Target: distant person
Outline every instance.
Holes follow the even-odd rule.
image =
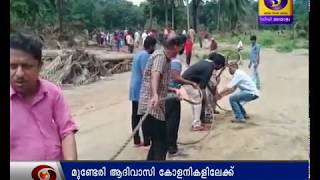
[[[243,49],[243,44],[240,38],[237,46],[236,49],[239,55],[239,63],[241,66],[242,62],[242,57],[241,52]]]
[[[249,69],[252,69],[252,76],[253,80],[255,83],[257,88],[260,90],[261,86],[260,85],[260,78],[258,69],[260,62],[260,46],[257,42],[256,43],[257,39],[255,35],[253,35],[250,37],[251,43],[250,61],[250,62],[248,66]]]
[[[212,53],[217,52],[218,46],[218,45],[215,39],[213,38],[211,38],[210,49],[210,53]]]
[[[98,46],[102,47],[101,46],[103,45],[104,41],[103,32],[101,31],[97,31],[96,34],[96,39]]]
[[[187,37],[187,39],[185,43],[184,50],[185,48],[186,59],[186,63],[189,68],[191,60],[192,55],[193,43],[189,34]]]
[[[156,41],[155,39],[151,37],[147,37],[144,42],[144,49],[143,49],[134,55],[132,66],[131,77],[129,93],[129,98],[131,102],[132,100],[132,114],[131,118],[132,128],[133,129],[137,126],[141,118],[141,115],[138,115],[137,112],[139,103],[141,84],[142,84],[142,80],[145,67],[150,56],[154,51],[155,49]],[[149,146],[150,144],[150,133],[148,133],[149,128],[146,128],[145,123],[144,123],[142,127],[143,141],[144,139],[144,146]],[[141,145],[141,141],[139,131],[134,135],[134,145],[139,146]]]
[[[167,152],[167,140],[165,112],[165,102],[159,100],[166,97],[169,90],[177,93],[179,95],[178,89],[171,89],[168,85],[170,78],[170,62],[172,58],[176,57],[179,52],[181,51],[182,47],[181,41],[176,37],[165,42],[163,49],[156,50],[150,57],[148,61],[144,71],[139,101],[138,114],[141,115],[146,114],[149,107],[150,109],[149,113],[145,120],[149,129],[151,133],[151,146],[148,153],[147,160],[165,160]]]
[[[194,44],[195,42],[195,37],[196,33],[194,29],[191,27],[188,32],[188,34],[189,34],[191,39]]]
[[[119,52],[121,47],[120,46],[120,40],[121,42],[120,34],[117,30],[114,34],[114,39],[117,51]]]
[[[134,35],[134,43],[137,48],[139,48],[139,47],[140,42],[139,44],[140,40],[141,37],[139,31],[136,31]]]
[[[239,69],[237,62],[233,62],[228,65],[229,71],[229,73],[234,76],[233,77],[231,81],[218,95],[218,99],[219,99],[236,91],[237,87],[240,91],[231,95],[229,99],[235,119],[231,122],[243,123],[247,122],[244,120],[249,118],[249,117],[247,113],[241,104],[243,102],[247,102],[252,101],[258,98],[259,94],[258,90],[253,81],[245,72]]]
[[[164,39],[166,40],[168,37],[170,29],[169,28],[165,28],[164,31],[163,35],[164,33]]]
[[[18,33],[11,36],[10,41],[10,160],[27,161],[49,161],[72,160],[77,160],[77,153],[75,135],[78,129],[73,119],[68,105],[61,89],[54,84],[46,80],[41,79],[39,75],[41,70],[42,63],[42,45],[36,37],[32,35],[22,33]]]
[[[186,30],[183,30],[182,33],[182,35],[187,35],[187,34]]]
[[[134,43],[133,34],[130,32],[128,32],[126,36],[126,40],[128,48],[129,53],[133,53],[134,47]]]
[[[174,30],[172,29],[170,29],[167,39],[173,39],[171,38],[176,37],[176,34]]]
[[[148,35],[146,30],[144,30],[144,32],[142,34],[142,43],[143,45],[146,38]]]
[[[182,75],[183,78],[189,80],[198,84],[203,93],[205,98],[205,90],[208,85],[209,81],[215,70],[218,70],[225,66],[225,58],[223,55],[216,53],[211,53],[208,59],[202,60],[194,64],[187,69]],[[192,130],[194,131],[198,131],[205,130],[204,124],[211,123],[213,122],[207,121],[206,122],[205,116],[205,100],[204,98],[202,104],[196,105],[192,105],[192,113],[193,111],[192,117],[193,115]]]

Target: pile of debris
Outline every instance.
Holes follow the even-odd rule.
[[[106,77],[112,74],[125,72],[130,71],[133,54],[121,54],[100,52],[98,53],[94,51],[87,50],[81,50],[50,50],[44,51],[43,56],[44,65],[41,73],[41,77],[45,79],[49,80],[59,85],[81,85],[90,83]]]

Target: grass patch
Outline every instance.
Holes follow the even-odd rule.
[[[271,31],[260,31],[262,32],[258,32],[257,36],[257,40],[259,44],[260,44],[264,47],[269,47],[269,48],[273,46],[275,43],[275,37],[273,32]]]
[[[304,38],[298,36],[295,40],[292,40],[291,33],[290,31],[286,31],[283,35],[278,35],[276,31],[262,30],[264,31],[258,31],[254,33],[257,37],[257,41],[262,47],[263,48],[274,48],[276,51],[281,52],[290,52],[294,50],[295,49],[308,49],[309,47],[309,43],[308,39]],[[218,42],[224,42],[231,45],[232,46],[236,47],[236,46],[240,39],[243,42],[244,46],[250,46],[251,42],[250,41],[250,35],[248,35],[240,34],[236,36],[232,36],[231,33],[225,33],[223,34],[218,34],[216,35]],[[244,49],[246,50],[242,52],[242,59],[244,60],[249,59],[250,49]],[[231,50],[221,50],[220,52],[226,54],[230,53]],[[231,58],[236,58],[235,55],[231,55]]]
[[[276,46],[276,51],[279,52],[286,52],[284,53],[292,52],[295,47],[295,45],[294,41],[290,40],[286,40],[288,41],[284,41],[280,44]]]
[[[232,61],[233,60],[239,60],[239,55],[235,50],[227,49],[223,49],[219,51],[221,53],[227,57],[228,57],[228,59]],[[242,61],[243,60],[249,60],[250,52],[247,50],[245,50],[241,52]]]
[[[309,45],[307,40],[300,38],[299,39],[291,40],[282,40],[281,43],[276,46],[276,51],[281,52],[291,52],[295,49],[308,49]]]

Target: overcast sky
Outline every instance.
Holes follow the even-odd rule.
[[[146,0],[126,0],[129,1],[133,2],[133,4],[138,5],[142,2]]]

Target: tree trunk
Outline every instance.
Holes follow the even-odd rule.
[[[172,14],[171,12],[172,18],[171,22],[172,20],[172,28],[174,31],[174,5],[175,7],[174,2],[172,2],[172,8],[171,6],[172,10]]]
[[[187,16],[187,30],[191,29],[190,28],[190,23],[189,18],[190,14],[189,9],[189,0],[186,0]]]
[[[217,22],[217,31],[221,30],[220,29],[220,8],[221,4],[220,0],[218,0],[218,9]]]
[[[152,18],[153,14],[152,15],[153,11],[152,8],[153,10],[151,3],[150,5],[150,18],[149,16],[150,20],[149,19],[150,24],[149,27],[151,31],[152,27],[152,26],[153,22],[152,24],[153,16]]]
[[[167,1],[169,0],[165,0],[165,26],[168,27],[168,2]]]
[[[197,0],[192,0],[193,15],[193,27],[196,32],[198,32],[197,29]]]
[[[63,0],[58,0],[58,6],[59,20],[59,28],[60,36],[64,35],[63,34]]]

